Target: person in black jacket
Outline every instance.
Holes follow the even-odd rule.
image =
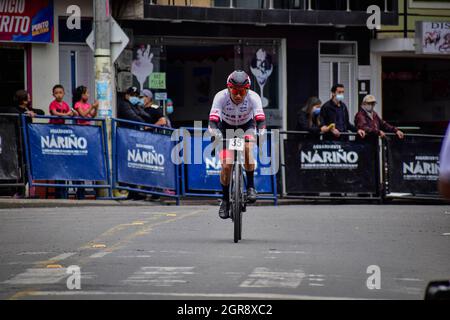
[[[321,106],[322,104],[321,100],[316,97],[310,97],[307,102],[304,108],[301,109],[297,115],[297,122],[296,131],[307,131],[312,134],[327,133],[330,129],[329,127],[322,125],[322,121],[320,117]]]
[[[345,98],[344,94],[345,90],[344,85],[340,84],[336,84],[331,88],[332,97],[329,101],[324,104],[321,109],[320,115],[324,125],[329,126],[334,124],[334,128],[330,130],[331,134],[336,138],[339,138],[341,134],[349,131],[353,132],[357,132],[360,137],[364,139],[365,135],[364,130],[358,129],[354,125],[350,123],[349,118],[349,113],[348,109],[346,105],[343,101]]]
[[[143,99],[140,98],[140,90],[136,87],[131,87],[127,89],[124,97],[118,104],[118,111],[117,109],[118,118],[120,119],[138,122],[151,123],[152,121],[151,117],[144,111],[143,104]]]

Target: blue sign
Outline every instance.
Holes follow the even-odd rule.
[[[116,141],[117,181],[123,183],[137,185],[141,186],[176,190],[176,172],[177,168],[171,159],[171,153],[173,145],[170,136],[162,135],[154,133],[119,127],[117,128]]]
[[[61,125],[39,124],[28,124],[31,171],[34,180],[44,180],[105,181],[107,180],[105,155],[104,155],[102,131],[101,127],[94,126]]]
[[[202,142],[202,164],[194,164],[194,150],[199,142],[200,137],[192,137],[190,145],[192,158],[191,160],[191,164],[186,165],[187,179],[187,184],[186,189],[189,191],[222,191],[220,180],[221,164],[218,153],[214,157],[208,152],[204,152],[207,146],[211,143],[209,140]],[[258,154],[258,149],[256,145],[254,147],[254,157],[257,161],[254,177],[256,190],[260,193],[273,193],[272,176],[267,172],[270,172],[271,163],[261,164]],[[267,143],[262,147],[267,149]]]

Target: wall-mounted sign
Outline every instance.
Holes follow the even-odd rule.
[[[450,54],[450,22],[430,22],[416,21],[416,53],[421,54]]]
[[[166,75],[165,73],[161,73],[155,72],[150,75],[150,89],[160,89],[165,90],[166,88]]]
[[[14,1],[0,1],[0,42],[31,42],[50,43],[54,41],[54,11],[53,0],[18,0]]]

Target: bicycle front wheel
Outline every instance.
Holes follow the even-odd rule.
[[[231,208],[233,216],[234,228],[234,242],[237,243],[241,238],[242,219],[241,206],[241,178],[242,176],[241,167],[238,163],[234,165],[232,180],[232,204]]]

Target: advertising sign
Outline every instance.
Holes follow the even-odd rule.
[[[53,0],[0,0],[0,42],[27,42],[50,43],[54,41],[54,11]]]

